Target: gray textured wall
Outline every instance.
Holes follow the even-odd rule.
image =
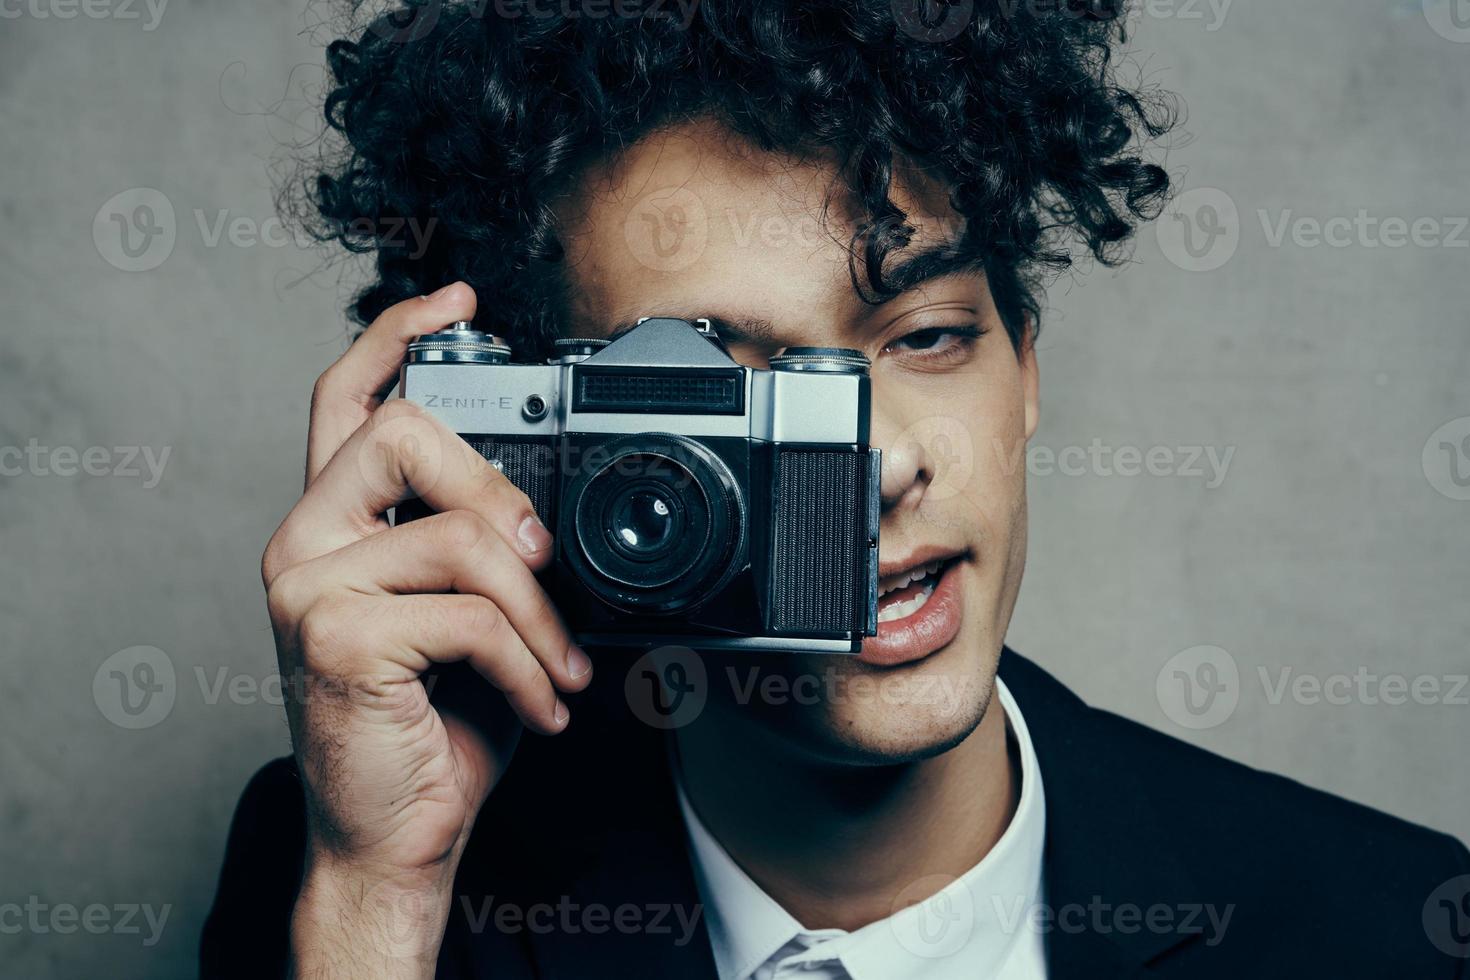
[[[1044,419],[1032,460],[1032,557],[1011,640],[1094,701],[1228,755],[1470,838],[1470,691],[1455,688],[1469,669],[1470,500],[1470,238],[1464,161],[1470,158],[1470,11],[1463,0],[1150,1],[1136,24],[1137,68],[1186,98],[1191,119],[1167,158],[1189,191],[1176,214],[1142,236],[1135,266],[1058,284],[1042,348]],[[270,165],[284,143],[309,131],[321,56],[300,3],[171,1],[157,18],[142,1],[101,0],[86,10],[62,0],[0,2],[0,291],[0,447],[95,449],[77,476],[65,449],[1,475],[0,902],[0,974],[31,977],[188,975],[234,798],[251,770],[288,746],[269,680],[274,659],[256,571],[260,548],[298,491],[309,384],[344,345],[340,307],[357,274],[282,240],[273,217]],[[127,224],[165,229],[129,256],[114,215]],[[115,674],[158,693],[124,709]],[[157,482],[127,446],[169,453]],[[169,911],[158,937],[143,913]]]

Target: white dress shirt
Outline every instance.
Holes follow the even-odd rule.
[[[854,931],[805,928],[748,876],[704,827],[680,786],[679,793],[696,878],[720,980],[920,980],[1044,980],[1046,973],[1044,937],[1032,924],[1032,911],[1043,903],[1042,867],[1045,832],[1045,808],[1040,770],[1024,720],[1004,684],[997,677],[996,688],[1020,760],[1021,784],[1017,811],[999,840],[980,862],[927,899]]]

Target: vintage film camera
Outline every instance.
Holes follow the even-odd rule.
[[[512,364],[509,345],[462,322],[412,342],[401,375],[401,394],[441,419],[525,493],[556,540],[554,565],[543,577],[548,593],[584,646],[644,647],[680,644],[694,649],[852,653],[876,631],[880,451],[869,447],[870,387],[867,358],[857,351],[833,348],[787,348],[762,371],[734,362],[707,321],[648,317],[612,340],[556,340],[554,355],[544,364]],[[413,501],[397,509],[399,521],[424,515],[423,505]]]

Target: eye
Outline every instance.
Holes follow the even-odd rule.
[[[904,356],[928,359],[941,359],[966,356],[984,331],[973,325],[924,328],[908,333],[888,343],[884,348],[884,352],[893,352]]]

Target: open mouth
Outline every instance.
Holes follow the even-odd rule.
[[[878,618],[880,624],[903,619],[915,614],[927,604],[944,572],[954,560],[954,558],[927,563],[892,577],[880,583]]]

